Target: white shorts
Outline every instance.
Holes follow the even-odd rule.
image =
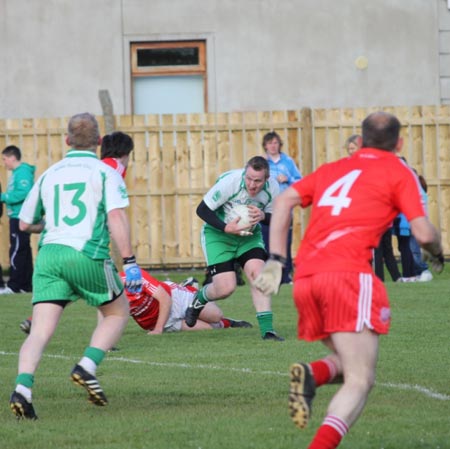
[[[195,293],[189,289],[179,286],[178,284],[167,281],[165,283],[171,288],[172,306],[170,312],[169,317],[164,327],[164,332],[177,332],[181,330],[182,322],[185,319],[186,311],[188,307],[194,299]]]

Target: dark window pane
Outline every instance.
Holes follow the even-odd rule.
[[[137,50],[137,63],[138,67],[174,66],[183,65],[199,65],[199,51],[197,47],[192,48],[162,48],[140,49]]]

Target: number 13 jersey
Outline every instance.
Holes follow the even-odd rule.
[[[92,259],[109,259],[109,232],[107,224],[107,215],[111,210],[127,207],[129,203],[126,187],[122,178],[116,171],[99,160],[94,152],[71,149],[67,154],[65,158],[53,165],[42,174],[33,187],[26,199],[22,207],[19,218],[28,223],[37,223],[45,216],[45,227],[40,240],[39,246],[47,244],[59,244],[72,247],[82,252]]]

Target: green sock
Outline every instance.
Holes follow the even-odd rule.
[[[16,381],[16,385],[20,385],[19,384],[31,389],[33,387],[34,381],[34,375],[32,374],[26,373],[22,373],[17,376]]]
[[[266,332],[271,331],[273,332],[273,313],[270,311],[265,311],[263,312],[258,312],[256,315],[257,320],[260,328],[261,335],[263,338],[266,333]]]
[[[207,286],[203,286],[198,292],[197,296],[197,300],[202,304],[206,304],[209,300],[206,294],[206,292]]]
[[[95,362],[97,366],[101,363],[106,353],[102,350],[94,347],[87,347],[83,355],[88,358]]]

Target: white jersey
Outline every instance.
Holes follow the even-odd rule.
[[[114,209],[127,207],[129,203],[126,187],[122,178],[116,171],[99,160],[94,152],[71,149],[67,154],[65,158],[52,166],[43,173],[34,185],[23,205],[19,217],[23,221],[27,223],[37,223],[45,215],[45,227],[41,237],[40,246],[47,244],[59,244],[69,246],[82,252],[92,259],[109,259],[109,232],[107,224],[107,213]]]
[[[266,181],[262,190],[256,196],[251,197],[246,188],[244,176],[245,176],[245,169],[236,169],[225,173],[221,175],[213,186],[205,195],[203,200],[210,209],[216,212],[217,216],[227,224],[233,217],[231,212],[235,205],[251,205],[257,207],[266,213],[272,213],[273,198],[279,194],[279,185],[274,179],[270,178]]]

